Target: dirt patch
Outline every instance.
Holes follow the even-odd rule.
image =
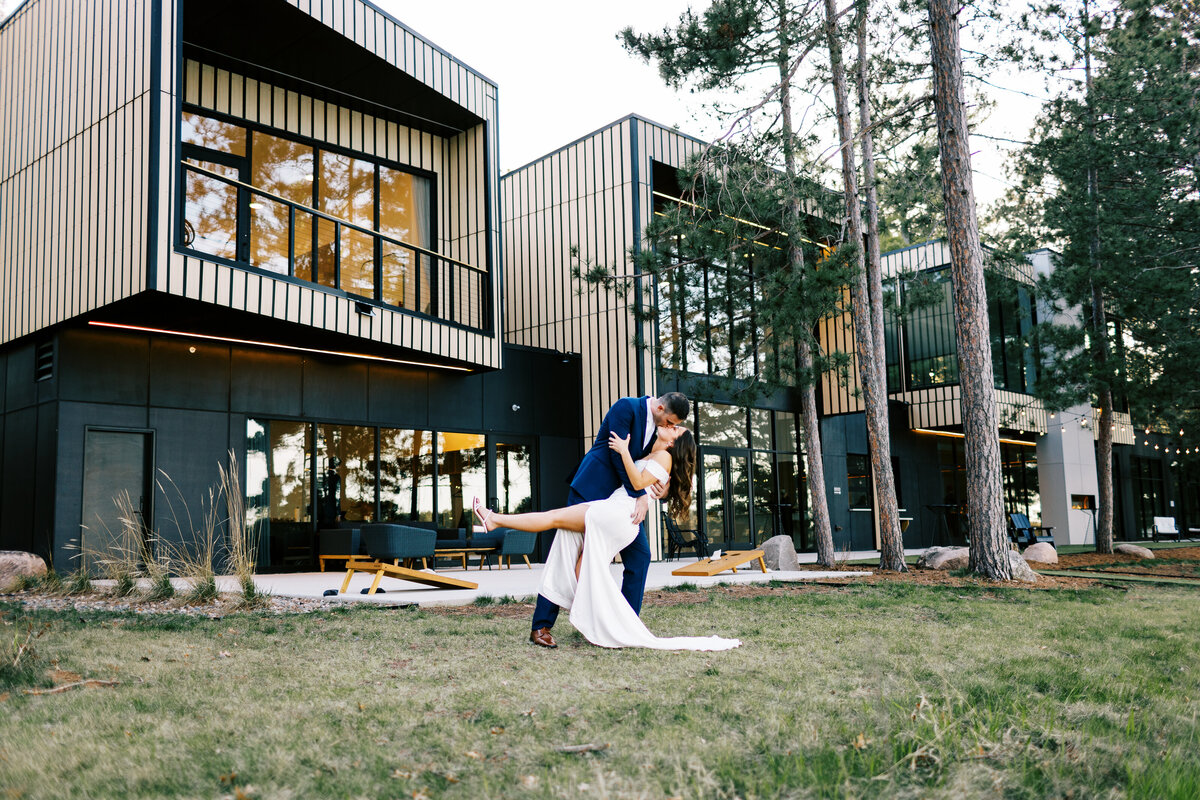
[[[1136,556],[1122,553],[1105,554],[1092,552],[1060,555],[1058,564],[1029,563],[1036,570],[1044,569],[1057,570],[1084,569],[1099,570],[1146,576],[1196,578],[1199,571],[1196,563],[1173,563],[1178,561],[1193,562],[1200,561],[1200,547],[1185,547],[1155,551],[1156,559],[1143,559]]]

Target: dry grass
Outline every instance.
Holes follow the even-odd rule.
[[[1196,719],[1199,594],[1176,588],[1048,592],[884,585],[805,591],[785,589],[742,598],[719,591],[695,592],[693,602],[647,606],[645,621],[660,634],[736,634],[746,642],[740,650],[717,654],[603,650],[586,644],[564,621],[559,627],[560,650],[544,652],[525,643],[527,616],[520,605],[477,608],[461,614],[365,609],[282,617],[245,613],[218,620],[78,613],[10,615],[9,625],[52,624],[38,648],[63,671],[120,685],[39,696],[11,695],[0,706],[0,792],[28,798],[208,796],[291,797],[973,797],[1195,797],[1200,789],[1200,755]],[[594,752],[562,753],[560,745],[608,745]]]

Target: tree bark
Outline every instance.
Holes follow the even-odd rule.
[[[884,451],[890,453],[890,429],[887,412],[887,364],[884,329],[882,273],[879,237],[879,209],[869,91],[867,24],[869,0],[861,0],[857,31],[859,66],[858,90],[864,189],[866,202],[866,246],[865,263],[870,309],[872,335],[874,339],[877,377],[884,415],[883,425],[888,434],[888,444]],[[899,512],[891,461],[889,456],[882,474],[889,487],[879,489],[880,505],[888,505],[883,498],[891,497],[890,505],[895,519],[895,525],[885,524],[882,517],[880,523],[881,549],[881,569],[904,571],[903,534],[899,526]]]
[[[813,372],[813,356],[810,342],[802,335],[797,343],[803,400],[801,412],[802,422],[802,441],[804,448],[811,509],[819,565],[829,567],[835,566],[835,551],[824,479],[820,432]],[[777,65],[780,75],[781,116],[785,169],[790,196],[785,226],[789,234],[788,254],[792,281],[803,282],[805,267],[801,232],[802,208],[794,190],[797,173],[793,136],[793,128],[790,92],[790,52],[788,46],[788,0],[779,0],[780,50]]]
[[[835,104],[842,158],[843,187],[849,228],[848,239],[854,245],[858,263],[851,285],[852,316],[861,389],[863,394],[868,438],[871,454],[881,546],[881,570],[908,571],[904,560],[890,456],[890,433],[888,423],[886,387],[882,379],[885,367],[876,354],[882,349],[874,334],[866,267],[863,251],[863,230],[851,129],[847,84],[837,29],[837,13],[833,0],[825,0],[826,28],[835,97]],[[879,323],[882,329],[882,310]]]
[[[1091,354],[1099,404],[1098,435],[1096,446],[1096,457],[1098,473],[1098,515],[1096,521],[1096,552],[1108,554],[1113,552],[1114,533],[1112,457],[1113,434],[1112,427],[1114,420],[1109,372],[1106,367],[1109,352],[1108,333],[1103,290],[1093,281],[1091,285]],[[1090,154],[1087,172],[1087,188],[1091,218],[1088,248],[1090,267],[1093,275],[1099,275],[1099,251],[1100,247],[1098,178],[1096,165]],[[1084,0],[1083,7],[1086,124],[1089,140],[1094,144],[1096,140],[1096,127],[1092,78],[1090,20],[1089,3]]]
[[[1012,580],[1003,505],[998,420],[992,365],[985,284],[972,179],[957,14],[959,4],[946,0],[929,0],[929,19],[935,107],[952,274],[961,395],[961,410],[965,437],[967,512],[970,544],[969,569],[985,577],[998,580]]]

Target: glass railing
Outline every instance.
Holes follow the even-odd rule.
[[[482,331],[490,329],[490,276],[488,271],[293,201],[190,162],[181,162],[182,210],[178,240],[185,250],[345,292],[349,297]]]

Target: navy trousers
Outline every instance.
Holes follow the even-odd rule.
[[[622,587],[622,594],[636,613],[640,615],[648,569],[651,557],[644,521],[639,527],[638,534],[632,542],[620,551],[623,566]],[[532,631],[544,628],[552,628],[559,614],[559,606],[539,594],[537,600],[532,622]],[[568,500],[568,505],[575,505],[587,501],[581,497],[572,488]]]

